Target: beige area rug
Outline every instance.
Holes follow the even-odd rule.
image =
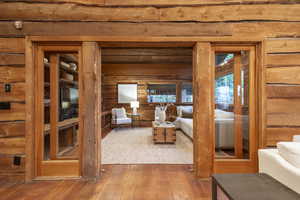
[[[152,136],[152,128],[122,128],[118,129],[115,129],[106,136],[102,141],[102,163],[105,164],[193,164],[193,145],[190,139],[185,136],[181,131],[176,131],[176,144],[154,144]]]

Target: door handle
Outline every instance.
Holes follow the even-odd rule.
[[[237,87],[237,92],[238,96],[241,96],[241,86],[239,84]]]

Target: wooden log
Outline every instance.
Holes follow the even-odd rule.
[[[269,84],[266,88],[267,97],[270,98],[300,98],[300,85],[280,85]]]
[[[103,59],[102,58],[104,64],[107,63],[138,63],[142,64],[159,63],[163,64],[168,63],[188,63],[192,64],[192,56],[104,56]]]
[[[21,82],[25,82],[25,68],[23,67],[4,66],[0,66],[0,83],[8,83]]]
[[[23,137],[15,137],[11,138],[0,138],[0,154],[5,154],[12,155],[21,154],[21,155],[25,153],[25,138]]]
[[[118,75],[104,77],[104,82],[105,80],[106,84],[113,85],[111,84],[116,84],[116,82],[124,82],[124,80],[127,80],[126,82],[132,82],[140,84],[140,83],[145,82],[156,82],[154,83],[162,82],[158,79],[163,80],[164,80],[163,82],[175,82],[179,80],[184,80],[188,82],[192,80],[192,75],[188,74],[189,75],[171,75],[167,76],[165,75],[157,76],[153,77],[153,75],[143,76],[138,77],[134,76],[127,76],[127,79],[126,78],[125,76],[116,76]],[[144,81],[141,81],[142,80]]]
[[[147,75],[156,76],[151,79],[156,78],[158,81],[160,75],[169,75],[167,76],[180,74],[191,75],[192,73],[192,65],[190,64],[138,64],[103,64],[103,72],[105,75],[130,76],[139,76],[135,78],[138,80],[143,80],[140,75],[145,76]]]
[[[14,173],[10,173],[4,172],[5,173],[1,173],[0,178],[2,180],[8,182],[22,183],[24,182],[25,174],[23,173],[18,174]]]
[[[190,1],[182,0],[171,0],[173,1],[165,0],[151,0],[153,1],[145,0],[125,0],[127,1],[121,0],[105,0],[105,5],[116,6],[121,6],[119,5],[126,6],[147,6],[151,5],[160,6],[184,6],[191,5],[189,6],[202,5],[213,5],[234,4],[239,3],[237,4],[258,3],[279,3],[286,2],[286,1],[280,0],[252,0],[248,1],[234,0],[213,0],[215,1],[207,0],[188,0]],[[290,1],[288,1],[288,2],[292,2]]]
[[[278,113],[280,114],[272,113],[268,113],[267,116],[267,121],[266,125],[269,126],[300,126],[299,117],[300,119],[300,114],[294,113]]]
[[[105,35],[118,36],[125,35],[129,36],[136,35],[163,36],[161,35],[178,36],[182,35],[189,36],[206,36],[210,35],[215,36],[231,35],[232,31],[231,30],[232,25],[223,23],[217,24],[213,23],[209,24],[205,23],[198,24],[194,23],[181,24],[175,23],[162,23],[158,24],[154,23],[129,23],[107,22],[74,22],[70,23],[66,22],[24,22],[24,28],[21,30],[17,30],[12,26],[11,22],[0,22],[0,35],[7,35],[11,36],[20,35],[22,36],[27,35]],[[189,30],[185,29],[188,25]]]
[[[194,149],[194,160],[195,172],[198,178],[206,178],[210,177],[213,169],[213,163],[214,149],[212,144],[213,140],[213,124],[212,95],[212,87],[211,83],[213,83],[212,76],[213,71],[211,67],[211,48],[210,43],[197,43],[194,48],[193,55],[193,101],[194,105],[193,120],[193,127]]]
[[[192,7],[182,7],[166,8],[162,8],[160,14],[160,21],[203,21],[208,22],[233,21],[250,20],[254,20],[258,21],[261,20],[294,21],[298,21],[299,16],[299,11],[300,5],[294,5],[292,6],[288,5],[282,6],[277,4],[269,5],[262,4],[260,5],[241,5],[219,6],[214,6]]]
[[[268,54],[266,57],[266,65],[270,67],[279,66],[300,66],[300,53],[296,53],[292,54]]]
[[[300,110],[300,99],[268,99],[267,102],[267,112],[270,113],[298,113]]]
[[[267,102],[267,125],[270,126],[300,126],[300,120],[299,122],[300,116],[300,99],[268,99]]]
[[[0,155],[0,176],[3,175],[5,175],[5,173],[18,173],[25,172],[24,165],[25,167],[25,157],[23,156],[20,157],[20,165],[15,165],[14,162],[14,155]]]
[[[101,60],[99,56],[101,53],[97,42],[84,42],[82,50],[83,58],[83,65],[82,69],[83,77],[82,83],[84,87],[81,87],[82,89],[80,96],[82,104],[81,105],[84,112],[81,117],[84,119],[83,124],[83,130],[84,132],[82,144],[82,176],[87,179],[94,179],[99,177],[100,173],[100,155],[101,147],[100,149],[101,141],[101,77]]]
[[[61,4],[51,3],[36,3],[32,4],[17,2],[12,2],[8,3],[1,3],[0,5],[1,15],[0,19],[23,20],[37,20],[41,19],[48,20],[58,20],[72,21],[76,20],[89,21],[159,21],[159,10],[153,7],[143,8],[125,7],[127,8],[109,7],[99,7],[79,5],[80,4],[75,5],[70,3],[66,3],[62,6]],[[22,12],[15,12],[21,8]]]
[[[295,37],[300,36],[299,30],[300,28],[300,22],[294,22],[290,23],[286,22],[254,22],[232,23],[204,23],[190,22],[182,23],[171,22],[149,23],[107,22],[46,22],[24,22],[24,28],[21,30],[17,30],[13,27],[12,22],[0,22],[0,35],[5,36],[45,35],[50,36],[48,35],[57,36],[68,35],[115,36],[136,36],[140,35],[149,36],[231,36],[248,38],[249,35],[259,37]]]
[[[11,103],[11,108],[8,110],[0,110],[0,121],[12,121],[21,120],[25,120],[25,104],[21,103]]]
[[[105,0],[39,0],[39,2],[56,3],[71,3],[75,4],[92,5],[96,5],[100,6],[105,4]],[[32,2],[32,0],[25,0],[25,2]]]
[[[102,57],[109,56],[192,56],[192,49],[190,48],[103,48],[102,53]]]
[[[0,18],[2,20],[58,20],[56,21],[63,20],[72,21],[76,20],[89,21],[130,21],[134,22],[149,21],[192,21],[211,22],[232,21],[251,20],[290,21],[300,21],[300,4],[295,4],[291,5],[285,4],[256,4],[236,5],[210,6],[174,7],[162,7],[162,8],[150,6],[146,7],[109,7],[76,5],[69,3],[65,3],[63,7],[58,3],[35,3],[13,2],[5,2],[0,4],[0,8],[2,11]],[[17,12],[18,10],[22,10],[22,12]]]
[[[258,37],[295,37],[300,35],[299,31],[298,31],[300,27],[300,23],[294,22],[290,23],[284,22],[267,22],[269,23],[263,22],[244,22],[242,23],[236,23],[232,24],[233,30],[233,31],[232,35],[238,37],[249,37],[249,35],[255,36]]]
[[[25,123],[23,122],[1,122],[0,125],[0,138],[3,137],[11,137],[24,136],[25,134]]]
[[[294,135],[298,135],[300,131],[300,127],[293,128],[291,127],[277,127],[275,128],[268,128],[266,129],[267,139],[266,137],[267,146],[276,146],[277,142],[284,141],[292,141],[292,139]]]
[[[24,38],[0,38],[0,52],[9,53],[24,53],[25,49]]]
[[[274,83],[293,84],[300,84],[300,67],[278,67],[274,68],[267,68],[266,73],[266,83]]]
[[[0,66],[3,65],[1,66],[10,65],[24,65],[25,63],[25,59],[24,54],[12,54],[4,53],[0,53]]]
[[[146,0],[125,0],[127,1],[121,0],[39,0],[39,2],[56,3],[69,3],[85,5],[104,6],[182,6],[209,5],[236,4],[263,3],[288,3],[297,2],[297,0],[251,0],[247,1],[235,0],[213,0],[215,1],[207,0],[192,0],[188,1],[184,0],[171,0],[173,1],[165,0],[154,0],[150,1]],[[32,2],[32,0],[23,0],[23,2]]]
[[[300,52],[300,39],[290,38],[288,39],[274,39],[266,40],[266,52],[269,53],[287,53]]]
[[[5,85],[7,84],[1,83],[0,84],[0,101],[12,101],[16,102],[16,101],[20,102],[24,102],[25,100],[25,83],[21,82],[19,83],[12,83],[10,84],[11,90],[10,92],[5,92]]]

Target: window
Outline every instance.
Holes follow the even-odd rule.
[[[148,85],[147,94],[147,99],[148,103],[176,103],[176,84],[150,84]]]
[[[215,86],[215,101],[217,104],[221,104],[226,105],[233,104],[234,92],[234,83],[233,74],[231,73],[224,76],[222,76],[216,79]]]
[[[183,83],[181,89],[181,99],[182,103],[192,103],[193,101],[193,96],[192,83]]]

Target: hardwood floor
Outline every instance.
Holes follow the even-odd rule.
[[[190,165],[104,165],[105,172],[102,174],[102,178],[94,182],[81,181],[77,180],[61,181],[37,181],[27,184],[8,183],[0,180],[0,199],[3,200],[37,200],[61,200],[65,199],[70,200],[78,199],[91,200],[140,200],[209,200],[211,195],[210,181],[202,181],[195,179],[193,173],[189,172]]]

